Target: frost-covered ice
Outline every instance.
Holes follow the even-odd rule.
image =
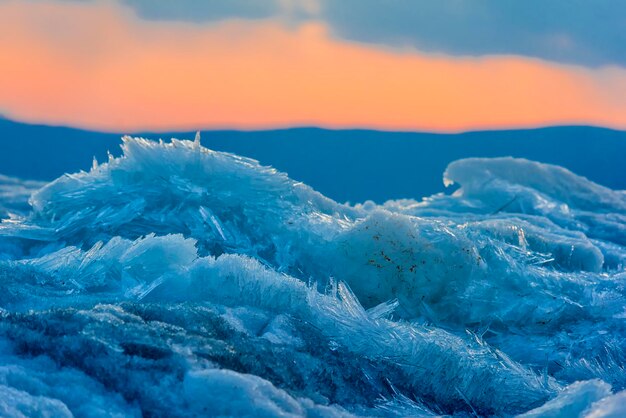
[[[626,193],[602,187],[559,167],[512,158],[459,160],[449,165],[443,181],[462,186],[451,195],[439,194],[421,201],[401,200],[378,205],[368,202],[353,206],[339,204],[276,171],[249,159],[203,149],[197,141],[154,142],[126,137],[122,156],[43,186],[0,177],[0,308],[0,416],[200,416],[204,415],[321,416],[411,416],[458,415],[549,417],[606,417],[626,414],[626,287]]]

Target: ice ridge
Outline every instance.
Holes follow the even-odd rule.
[[[599,417],[626,414],[625,336],[626,193],[599,186],[560,167],[514,158],[468,159],[451,163],[444,174],[444,183],[460,185],[456,191],[423,199],[351,205],[338,203],[281,173],[247,158],[206,149],[197,141],[159,142],[125,136],[122,156],[93,166],[91,171],[65,175],[46,185],[1,177],[0,182],[0,359],[0,414],[11,416],[415,416],[455,415],[551,417]]]

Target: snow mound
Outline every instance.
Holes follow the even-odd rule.
[[[625,365],[626,193],[602,187],[559,167],[513,158],[459,160],[449,165],[444,181],[461,185],[452,195],[439,194],[420,201],[405,200],[353,205],[340,204],[256,161],[203,148],[198,141],[173,140],[167,143],[124,137],[122,156],[43,185],[0,178],[0,278],[4,290],[0,295],[0,411],[7,416],[146,416],[243,415],[286,416],[429,416],[445,414],[474,414],[484,416],[614,416],[624,410]]]

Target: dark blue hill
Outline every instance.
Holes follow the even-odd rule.
[[[336,200],[356,202],[371,199],[379,202],[394,198],[417,198],[442,191],[442,173],[449,162],[460,158],[509,156],[520,157],[563,166],[574,172],[613,189],[626,189],[626,132],[592,127],[553,127],[539,129],[475,132],[456,134],[443,134],[375,131],[367,130],[329,130],[314,128],[298,128],[269,131],[203,131],[202,141],[204,145],[215,150],[228,151],[260,160],[263,164],[271,165]],[[119,155],[120,134],[91,132],[72,128],[31,125],[0,119],[0,173],[24,178],[50,180],[64,173],[89,168],[93,156],[103,162],[109,149],[113,155]],[[173,133],[143,133],[147,138],[174,137],[193,138],[194,132]]]

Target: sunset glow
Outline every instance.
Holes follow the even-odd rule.
[[[62,124],[112,131],[218,128],[267,128],[302,125],[412,130],[452,131],[561,124],[590,124],[626,129],[626,70],[620,67],[588,68],[511,55],[476,58],[426,54],[413,49],[392,49],[338,39],[320,22],[307,22],[294,27],[271,20],[225,20],[209,24],[184,25],[180,23],[142,20],[121,6],[111,3],[62,3],[0,2],[0,114],[15,119],[37,123]]]

